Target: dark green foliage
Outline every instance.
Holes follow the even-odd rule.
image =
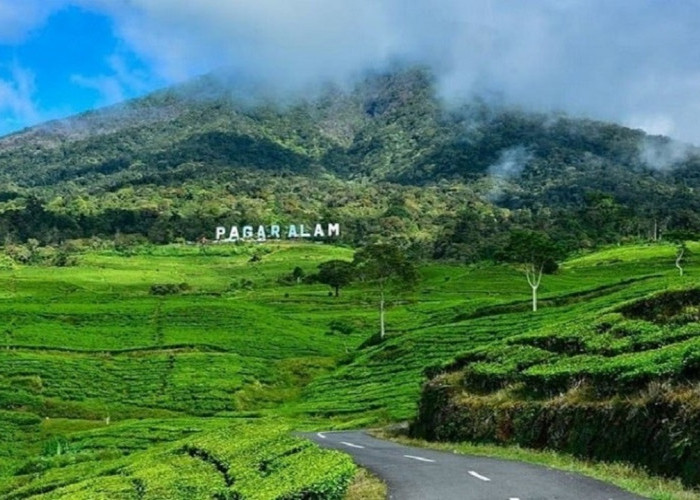
[[[252,290],[254,287],[254,283],[251,279],[242,278],[238,281],[232,282],[229,286],[229,290],[233,291],[236,290]]]
[[[502,260],[516,263],[522,267],[532,291],[532,310],[537,311],[537,291],[541,282],[542,274],[553,274],[558,268],[557,260],[563,256],[564,252],[561,247],[551,240],[547,234],[542,232],[516,230],[511,233],[507,246],[497,253],[497,257]]]
[[[686,230],[671,230],[673,231],[668,231],[663,234],[663,238],[668,241],[678,244],[683,244],[688,241],[695,241],[700,240],[700,234],[692,231]]]
[[[531,231],[516,230],[511,233],[507,245],[497,255],[498,259],[525,265],[536,271],[539,270],[547,275],[555,272],[558,266],[556,260],[563,258],[563,251],[546,233]]]
[[[293,269],[292,274],[292,278],[298,283],[302,281],[305,276],[305,272],[301,267],[297,266]]]
[[[172,295],[181,293],[190,289],[189,284],[182,282],[184,283],[174,284],[170,283],[164,284],[157,284],[151,285],[149,292],[152,295]]]
[[[695,288],[684,290],[663,292],[648,298],[633,302],[618,309],[623,315],[633,318],[638,318],[659,323],[679,323],[678,317],[694,308],[696,311],[700,306],[700,289]]]
[[[410,288],[417,283],[419,277],[417,267],[399,247],[393,244],[379,243],[369,245],[358,250],[355,254],[353,261],[353,266],[360,280],[376,283],[379,290],[380,330],[379,335],[382,340],[385,336],[385,293],[387,285],[391,283],[400,285],[405,288]]]
[[[68,239],[98,236],[117,239],[117,249],[128,253],[134,236],[159,244],[209,238],[218,224],[340,221],[343,242],[358,245],[395,239],[415,256],[433,256],[471,262],[493,257],[513,229],[543,230],[567,250],[585,249],[601,244],[634,239],[655,239],[671,230],[700,231],[699,158],[694,148],[669,171],[654,171],[639,158],[642,146],[667,147],[670,140],[612,124],[491,107],[477,101],[448,109],[436,94],[434,77],[424,68],[404,68],[391,72],[370,74],[347,90],[331,88],[302,100],[280,105],[232,90],[227,82],[212,76],[110,108],[43,125],[0,139],[0,204],[0,236],[9,243],[23,243],[32,238],[55,246]],[[494,177],[492,168],[506,151],[520,148],[531,154],[518,176]]]
[[[321,283],[331,286],[335,292],[335,296],[338,297],[340,289],[349,285],[356,278],[356,270],[352,263],[340,260],[333,260],[320,264],[318,267],[319,271],[316,280]]]
[[[18,264],[63,267],[75,266],[77,263],[77,256],[64,246],[57,248],[50,246],[40,246],[37,240],[31,239],[25,244],[14,244],[6,245],[3,249],[7,264],[10,268],[12,262]]]
[[[329,325],[329,334],[335,334],[350,335],[355,331],[355,327],[351,324],[347,322],[340,320],[332,320]]]
[[[279,283],[288,285],[295,284],[299,284],[303,282],[309,283],[313,283],[315,280],[315,276],[313,277],[307,276],[303,268],[296,266],[291,273],[281,276],[278,280]]]
[[[369,245],[358,250],[355,255],[353,263],[358,277],[366,281],[377,281],[381,288],[394,279],[405,286],[412,286],[417,282],[418,278],[417,268],[397,245],[380,243]]]

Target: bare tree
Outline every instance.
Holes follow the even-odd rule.
[[[676,248],[675,266],[679,271],[681,278],[684,274],[683,261],[686,260],[689,253],[687,242],[700,239],[700,235],[694,233],[690,231],[675,230],[664,234],[665,239],[675,244]]]

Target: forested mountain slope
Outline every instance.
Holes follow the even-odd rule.
[[[116,106],[49,123],[0,139],[0,233],[12,241],[36,238],[45,243],[59,243],[66,238],[138,233],[158,243],[209,236],[218,223],[261,223],[328,220],[342,221],[347,242],[360,243],[375,237],[401,234],[425,255],[460,256],[460,246],[476,232],[486,241],[513,225],[544,229],[574,248],[627,238],[656,238],[666,229],[697,229],[700,224],[700,157],[696,148],[617,125],[576,118],[501,108],[473,100],[460,106],[441,100],[432,76],[421,68],[412,69],[372,74],[348,88],[328,87],[307,96],[281,99],[234,86],[224,78],[211,75]],[[489,252],[477,249],[471,260]]]

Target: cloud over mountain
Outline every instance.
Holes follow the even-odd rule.
[[[368,69],[381,68],[395,61],[428,65],[438,75],[441,91],[446,98],[461,100],[477,95],[500,102],[544,111],[557,110],[618,122],[700,144],[700,126],[695,118],[700,110],[700,33],[693,24],[700,16],[700,4],[692,2],[573,0],[518,2],[491,0],[416,0],[409,2],[398,0],[300,0],[293,2],[258,0],[179,2],[176,7],[170,0],[56,0],[51,3],[27,1],[22,19],[33,19],[35,23],[19,23],[11,33],[7,28],[19,14],[0,0],[0,36],[18,36],[45,17],[47,9],[73,4],[111,17],[114,29],[124,46],[140,57],[154,75],[153,81],[176,82],[223,66],[243,78],[255,80],[271,88],[297,89],[326,80],[345,82]],[[82,84],[100,82],[77,78]]]

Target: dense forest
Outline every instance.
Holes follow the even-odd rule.
[[[553,114],[538,114],[473,100],[458,106],[441,100],[430,72],[416,68],[368,75],[350,88],[326,87],[305,98],[278,100],[238,89],[224,78],[212,75],[109,108],[41,125],[0,139],[0,235],[6,247],[21,248],[28,243],[60,247],[70,240],[85,238],[162,243],[212,238],[216,225],[340,222],[343,242],[354,245],[392,238],[420,257],[475,261],[494,255],[514,229],[534,229],[545,232],[567,250],[591,248],[604,243],[662,238],[670,230],[700,231],[700,149],[613,124]]]

